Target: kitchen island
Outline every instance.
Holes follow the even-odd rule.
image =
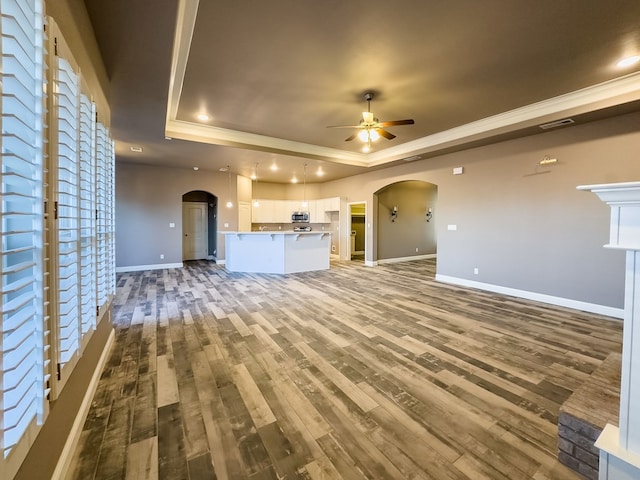
[[[281,274],[329,269],[331,234],[327,232],[264,231],[262,232],[225,232],[225,266],[227,270],[234,272],[265,273],[276,273]]]

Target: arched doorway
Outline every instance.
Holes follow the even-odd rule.
[[[436,224],[438,186],[428,182],[413,180],[407,180],[388,185],[375,192],[374,198],[377,202],[376,233],[377,257],[377,263],[387,263],[415,258],[428,258],[435,257],[437,252]]]
[[[186,193],[182,196],[182,244],[183,260],[195,260],[206,259],[215,260],[217,253],[217,216],[218,198],[209,192],[197,190]]]

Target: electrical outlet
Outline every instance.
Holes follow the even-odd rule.
[[[419,250],[417,246],[415,249],[416,254],[417,253],[418,253]]]
[[[474,274],[477,275],[479,274],[479,270],[476,266],[473,271]]]
[[[160,254],[160,259],[164,259],[164,254]]]

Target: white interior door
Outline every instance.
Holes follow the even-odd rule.
[[[195,260],[208,258],[208,232],[207,203],[201,202],[183,202],[183,260]]]

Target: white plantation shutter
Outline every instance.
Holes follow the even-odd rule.
[[[79,151],[79,78],[68,61],[58,55],[53,93],[56,106],[57,134],[56,138],[57,148],[57,194],[58,266],[57,271],[58,283],[57,287],[58,309],[58,358],[59,368],[62,373],[67,364],[73,360],[80,347],[81,332],[80,321],[80,248],[79,228],[80,224]]]
[[[95,130],[96,126],[95,117],[95,106],[86,95],[82,94],[80,101],[80,251],[81,327],[81,333],[84,337],[96,327],[96,222],[96,183]]]
[[[97,168],[97,215],[98,219],[97,228],[97,296],[98,306],[103,307],[115,292],[115,263],[114,210],[114,152],[113,143],[108,134],[108,130],[99,122],[97,128],[96,152]]]
[[[2,191],[1,232],[2,236],[0,273],[2,281],[0,303],[1,310],[0,329],[0,444],[3,454],[0,460],[0,478],[7,469],[7,458],[21,441],[29,443],[34,439],[36,425],[42,422],[44,413],[44,368],[43,261],[43,30],[42,2],[38,0],[0,0],[2,65],[0,70],[2,95],[1,106],[1,187]]]

